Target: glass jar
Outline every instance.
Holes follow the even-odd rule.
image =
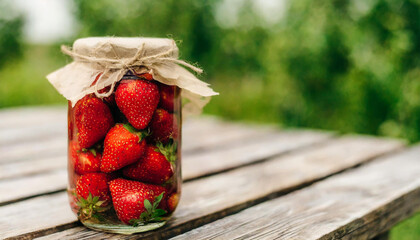
[[[145,73],[138,75],[128,71],[121,80],[116,83],[114,87],[106,87],[98,92],[109,96],[100,98],[93,94],[88,94],[78,101],[73,108],[69,100],[68,115],[68,167],[69,185],[68,190],[71,208],[83,224],[91,229],[124,234],[129,234],[152,230],[163,226],[173,213],[178,203],[181,189],[181,104],[180,89],[175,86],[166,85],[154,80],[151,74]],[[99,74],[94,83],[99,79]]]

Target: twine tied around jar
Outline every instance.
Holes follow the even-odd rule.
[[[47,78],[54,87],[74,106],[76,102],[88,94],[94,93],[97,97],[102,98],[110,96],[114,90],[116,85],[129,70],[138,75],[145,73],[150,73],[156,81],[163,84],[176,86],[180,88],[182,98],[188,101],[183,101],[183,115],[198,114],[209,101],[211,96],[218,95],[218,93],[212,90],[208,84],[198,79],[192,72],[200,74],[203,70],[178,58],[178,49],[174,40],[162,38],[149,38],[135,37],[131,38],[117,37],[92,37],[75,40],[72,48],[64,46],[61,47],[62,52],[72,57],[74,61],[59,69],[47,75]],[[105,87],[111,87],[106,92],[102,92]]]
[[[103,72],[95,82],[95,90],[94,92],[96,96],[101,98],[110,96],[114,90],[116,82],[114,80],[112,83],[109,91],[104,93],[100,93],[98,87],[102,81],[103,77],[109,72],[114,70],[120,72],[117,75],[119,80],[128,70],[136,74],[134,67],[144,67],[151,69],[153,64],[159,63],[172,62],[188,68],[197,73],[201,74],[204,70],[182,60],[172,57],[173,53],[178,50],[174,42],[167,51],[148,56],[144,56],[145,46],[144,42],[133,57],[129,58],[120,58],[111,43],[110,45],[115,55],[116,59],[91,56],[80,54],[72,50],[71,48],[64,45],[61,46],[61,51],[74,59],[74,61],[90,63],[91,64],[97,64],[103,68]]]

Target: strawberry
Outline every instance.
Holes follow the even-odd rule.
[[[77,102],[74,109],[75,119],[76,125],[78,129],[78,141],[81,148],[88,148],[90,147],[100,140],[104,138],[110,128],[114,125],[114,121],[110,110],[106,104],[100,99],[96,97],[92,94],[89,94]]]
[[[101,200],[105,201],[109,201],[110,197],[108,187],[108,178],[107,174],[103,173],[87,173],[89,174],[82,175],[77,181],[76,188],[76,192],[78,196],[79,197],[83,197],[81,198],[87,199],[90,193],[93,197],[98,196]]]
[[[127,167],[123,169],[123,175],[133,179],[150,183],[157,184],[162,184],[168,180],[173,174],[172,167],[167,158],[160,152],[158,148],[148,145],[143,156],[138,162]]]
[[[69,148],[68,150],[69,158],[71,158],[73,165],[73,166],[76,164],[74,164],[77,160],[79,151],[81,151],[80,145],[79,145],[77,141],[69,141]]]
[[[169,195],[167,202],[167,206],[168,210],[170,213],[174,212],[174,211],[176,208],[179,202],[179,194],[177,193],[171,193],[173,194]]]
[[[157,85],[151,81],[145,80],[122,80],[116,90],[115,95],[115,99],[118,107],[121,111],[127,118],[129,122],[137,129],[142,129],[146,128],[151,119],[156,108],[159,102],[159,93]]]
[[[159,142],[166,143],[168,142],[170,138],[176,139],[178,136],[178,126],[176,117],[172,114],[168,113],[166,110],[162,109],[157,109],[154,114],[152,120],[150,124],[151,133],[152,133],[151,137],[155,142]]]
[[[163,84],[159,84],[160,96],[160,101],[159,106],[167,111],[172,113],[174,110],[174,102],[175,98],[176,86],[172,86]]]
[[[95,153],[97,152],[93,149],[90,150],[86,152],[80,152],[76,163],[75,164],[75,169],[76,173],[80,174],[84,174],[92,172],[100,172],[100,164],[102,156],[100,153]]]
[[[77,180],[75,198],[76,196],[76,203],[78,207],[78,215],[81,220],[89,219],[93,217],[100,219],[103,218],[97,213],[103,212],[109,209],[110,207],[111,198],[108,186],[108,178],[107,174],[103,173],[90,173],[83,175]]]
[[[146,142],[144,139],[145,133],[141,132],[137,132],[131,125],[127,124],[117,124],[107,133],[104,143],[104,150],[100,167],[101,171],[107,173],[115,171],[122,168],[135,162],[141,158],[145,150]]]
[[[103,98],[103,100],[107,103],[108,103],[109,106],[112,107],[116,105],[115,98],[115,93],[112,93],[110,96],[106,97]],[[110,91],[111,87],[109,86],[106,87],[100,90],[98,90],[98,93],[108,93]]]
[[[77,206],[78,213],[78,217],[82,220],[90,219],[92,217],[99,219],[104,218],[98,213],[108,210],[111,206],[111,196],[108,187],[108,178],[107,174],[103,173],[89,173],[84,175],[83,175],[77,180],[76,187],[75,198]]]
[[[153,76],[149,73],[142,73],[144,74],[140,74],[139,77],[145,79],[145,80],[149,80],[149,81],[153,80]]]
[[[74,124],[73,113],[73,109],[70,107],[72,106],[70,101],[68,101],[68,109],[70,109],[70,111],[68,111],[68,118],[67,116],[68,122],[68,134],[69,140],[73,140],[74,138],[73,134],[74,132]]]
[[[156,208],[161,205],[165,205],[161,201],[165,194],[166,190],[165,188],[160,186],[147,184],[135,181],[127,180],[121,178],[110,181],[109,187],[112,197],[113,205],[118,217],[123,223],[137,225],[139,222],[156,221],[160,220],[160,216],[166,214],[165,210]]]
[[[70,150],[69,148],[71,160],[74,171],[78,174],[84,174],[94,172],[100,172],[100,170],[101,154],[97,152],[95,148],[87,149],[81,149],[80,146],[77,141],[71,141],[70,144]]]
[[[110,96],[106,97],[103,98],[104,101],[111,107],[115,106],[115,95],[113,92]],[[99,90],[98,89],[98,93],[108,93],[110,91],[111,87],[112,86],[108,86],[103,88]],[[102,74],[103,73],[99,73],[96,77],[94,81],[91,85],[91,86],[95,85],[98,80]]]

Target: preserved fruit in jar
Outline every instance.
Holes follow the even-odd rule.
[[[189,111],[199,110],[207,103],[209,96],[216,94],[209,87],[179,65],[183,65],[195,71],[201,70],[176,58],[178,50],[171,39],[126,38],[89,38],[76,41],[72,50],[63,48],[63,52],[73,57],[76,61],[46,77],[69,100],[68,109],[68,172],[69,180],[68,191],[71,208],[83,224],[92,229],[124,234],[148,231],[163,226],[176,209],[181,193],[181,151],[182,101]]]

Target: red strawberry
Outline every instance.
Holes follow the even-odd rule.
[[[70,140],[69,145],[68,154],[71,159],[74,167],[74,164],[77,160],[79,151],[81,151],[80,145],[79,145],[77,141],[71,141]]]
[[[89,94],[77,102],[75,106],[74,111],[76,123],[78,130],[78,140],[81,148],[88,148],[90,147],[100,140],[104,138],[110,128],[114,125],[114,121],[110,110],[106,104],[100,99],[96,97],[92,94]]]
[[[153,76],[149,73],[144,73],[139,75],[140,78],[144,78],[145,80],[149,80],[149,81],[153,80]]]
[[[100,172],[100,164],[102,156],[100,153],[95,153],[97,152],[93,149],[92,149],[85,152],[79,152],[78,157],[75,162],[74,167],[76,173],[80,174],[84,174],[94,172]]]
[[[146,80],[122,80],[119,85],[115,93],[115,99],[118,107],[121,111],[127,118],[129,122],[137,129],[142,129],[146,128],[151,119],[156,108],[159,102],[159,93],[158,88],[156,84],[150,81]]]
[[[172,167],[167,158],[160,152],[158,148],[148,145],[146,149],[145,153],[141,159],[136,163],[129,166],[123,169],[123,175],[124,175],[133,179],[150,183],[157,184],[162,184],[168,180],[173,174]]]
[[[162,109],[157,109],[154,114],[151,122],[150,127],[152,133],[151,137],[155,142],[159,142],[166,143],[168,142],[170,138],[176,139],[178,136],[178,126],[176,117],[172,114],[168,113],[166,110]]]
[[[81,149],[77,141],[70,141],[70,150],[69,148],[71,160],[74,171],[78,174],[84,174],[94,172],[100,172],[100,164],[102,156],[101,155],[97,150],[99,148]]]
[[[74,127],[73,112],[72,105],[70,101],[68,101],[68,109],[71,111],[68,111],[68,118],[67,116],[68,122],[68,134],[69,140],[73,140],[74,138],[73,134],[74,132]]]
[[[83,175],[77,180],[76,189],[75,203],[77,204],[78,216],[82,221],[94,217],[99,219],[103,218],[97,213],[103,212],[107,210],[111,207],[111,197],[108,186],[109,177],[104,173],[89,173],[84,175]]]
[[[106,97],[103,98],[103,100],[109,104],[110,107],[115,106],[115,95],[113,92],[110,96]],[[108,93],[110,91],[111,87],[112,86],[107,86],[102,89],[98,90],[98,93]],[[96,77],[94,81],[91,85],[92,87],[95,84],[102,74],[103,73],[99,73]]]
[[[113,205],[119,219],[127,224],[133,224],[132,220],[140,219],[141,215],[145,218],[150,211],[149,218],[152,212],[159,210],[164,212],[162,215],[166,212],[161,209],[157,209],[158,205],[162,205],[165,203],[160,201],[155,204],[154,203],[157,197],[162,194],[165,195],[166,188],[160,186],[147,184],[135,181],[126,180],[120,178],[110,182],[110,189],[112,197]],[[146,200],[153,205],[145,206]],[[142,219],[145,220],[152,220],[150,219]],[[146,212],[146,214],[141,214]]]
[[[174,102],[175,98],[176,86],[172,86],[163,84],[159,84],[160,96],[160,101],[159,105],[163,108],[169,112],[173,112],[174,110]]]
[[[170,213],[174,212],[174,211],[176,208],[179,202],[179,194],[177,193],[172,193],[168,198],[167,202],[167,206],[168,210]]]
[[[100,167],[101,171],[107,173],[115,171],[123,167],[133,163],[140,159],[144,153],[146,143],[144,139],[144,133],[140,132],[136,132],[132,126],[128,124],[117,124],[107,133],[104,143],[104,150]]]
[[[111,107],[116,105],[115,98],[115,93],[112,93],[110,96],[106,97],[103,98],[104,101],[110,105],[108,106],[112,106]],[[98,93],[108,93],[110,91],[111,87],[109,86],[107,87],[106,87],[100,90],[98,90]]]
[[[88,199],[90,193],[92,197],[98,196],[100,200],[105,201],[107,205],[108,204],[110,200],[110,195],[108,187],[108,179],[107,174],[103,173],[90,173],[83,175],[77,180],[76,189],[77,196],[80,198],[81,197],[85,199]]]

